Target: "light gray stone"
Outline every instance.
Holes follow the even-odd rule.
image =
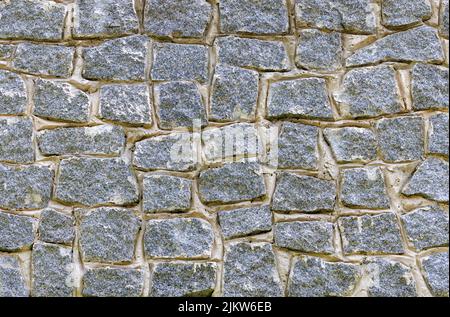
[[[73,216],[62,213],[50,208],[48,208],[42,211],[39,226],[39,239],[44,242],[51,243],[71,245],[75,237],[75,221]]]
[[[8,60],[12,59],[16,49],[16,45],[12,44],[1,44],[0,42],[0,60]]]
[[[192,181],[184,178],[166,175],[145,175],[143,181],[143,211],[147,213],[174,212],[179,212],[188,211],[191,206],[191,201],[192,195],[191,191],[192,185]]]
[[[88,297],[138,297],[142,296],[144,285],[144,274],[142,270],[138,269],[104,267],[97,268],[88,268],[82,278],[83,286],[82,295]]]
[[[416,64],[413,69],[412,74],[412,81],[411,86],[412,91],[413,107],[414,110],[443,109],[449,109],[449,70],[446,68],[434,65],[422,64]]]
[[[9,118],[0,118],[0,161],[15,163],[32,163],[35,159],[33,144],[33,124],[31,119],[26,117],[9,117]]]
[[[439,22],[440,22],[440,31],[439,29],[441,36],[442,36],[447,39],[449,38],[449,1],[447,0],[442,0],[441,3]]]
[[[441,252],[432,254],[422,259],[421,262],[423,268],[424,274],[425,279],[428,285],[433,296],[444,297],[449,297],[449,255],[448,251],[446,252]]]
[[[0,255],[0,297],[28,297],[29,291],[25,279],[18,256],[8,255]]]
[[[449,117],[448,113],[441,113],[433,115],[429,118],[428,141],[428,153],[445,155],[448,156],[449,154]]]
[[[5,70],[0,70],[0,115],[17,115],[24,114],[26,110],[27,106],[27,99],[25,83],[24,82],[19,75]]]
[[[430,18],[432,14],[432,9],[429,0],[382,0],[382,22],[384,26],[391,27],[398,27],[410,25],[419,23]]]
[[[0,212],[0,251],[14,252],[15,251],[29,250],[35,239],[37,227],[37,220],[31,217],[23,216]]]

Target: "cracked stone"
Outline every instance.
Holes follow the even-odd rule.
[[[189,211],[191,204],[192,192],[191,194],[192,181],[184,178],[165,175],[145,175],[143,181],[143,208],[144,212],[149,213],[174,212],[178,212]]]
[[[429,0],[383,0],[382,5],[382,22],[384,26],[391,27],[398,27],[410,25],[418,23],[428,19],[432,16],[432,8]]]
[[[65,214],[49,208],[42,211],[39,226],[39,239],[45,242],[51,243],[71,245],[75,237],[75,221],[73,216]]]
[[[0,255],[0,297],[29,297],[29,292],[21,266],[20,261],[18,257],[13,255]]]
[[[139,269],[122,268],[101,267],[97,268],[88,268],[82,278],[83,286],[82,292],[83,296],[92,297],[138,297],[142,296],[144,285],[144,275],[143,271]]]
[[[420,64],[416,64],[413,69],[412,74],[412,88],[413,109],[416,110],[441,109],[449,109],[449,72],[448,68],[444,68],[436,65]]]
[[[0,251],[13,252],[18,251],[29,250],[34,242],[36,234],[37,224],[37,220],[31,217],[23,216],[0,212]]]
[[[444,38],[448,39],[449,37],[449,1],[447,0],[442,0],[441,5],[439,21],[440,19],[440,33]]]
[[[34,161],[33,134],[33,124],[31,119],[26,117],[10,117],[8,118],[0,119],[0,161],[16,163],[31,163]]]
[[[429,118],[430,126],[428,132],[428,153],[445,155],[448,156],[449,154],[449,117],[448,113],[442,113],[433,115]]]
[[[433,296],[445,297],[449,297],[449,255],[448,251],[446,252],[434,253],[429,256],[422,259],[421,262],[424,272],[424,276],[427,283]]]
[[[25,84],[19,75],[5,70],[0,70],[0,115],[18,115],[26,113],[27,103],[27,97]]]

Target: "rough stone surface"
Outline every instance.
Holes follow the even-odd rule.
[[[12,117],[8,118],[0,118],[0,161],[16,163],[32,163],[34,160],[33,137],[33,124],[31,118],[21,117]]]
[[[83,286],[82,292],[83,296],[92,297],[135,297],[142,296],[144,285],[144,275],[141,269],[118,268],[106,267],[101,267],[97,268],[88,268],[82,278]]]
[[[440,33],[444,38],[448,39],[449,37],[449,1],[447,0],[442,0],[441,2],[440,15],[439,19],[440,23]]]
[[[26,297],[30,294],[27,286],[21,265],[18,257],[11,255],[0,255],[0,297]]]
[[[9,252],[26,250],[30,248],[34,242],[36,233],[37,225],[37,220],[34,218],[25,216],[21,216],[2,212],[0,212],[0,251],[5,251]]]
[[[434,253],[427,257],[423,258],[421,262],[424,272],[424,276],[427,283],[433,296],[445,297],[449,297],[449,255],[448,251],[446,252]]]
[[[16,45],[10,44],[0,44],[0,60],[8,60],[12,59],[16,49]]]
[[[416,64],[412,71],[412,88],[413,108],[416,110],[439,109],[439,108],[448,109],[449,107],[449,72],[448,68],[443,68],[435,65],[421,64]]]
[[[39,226],[39,239],[45,242],[51,243],[71,245],[75,237],[75,221],[73,216],[62,213],[50,208],[48,208],[42,211]]]
[[[0,70],[0,114],[5,115],[24,114],[26,110],[27,104],[26,90],[24,81],[22,80],[20,76],[14,73],[3,70]]]
[[[143,210],[148,213],[171,212],[177,212],[188,211],[191,206],[191,195],[192,181],[184,178],[164,175],[145,175],[143,181]]]
[[[442,113],[431,116],[429,120],[430,126],[428,130],[428,151],[429,153],[445,155],[448,156],[449,154],[449,117],[448,113]]]
[[[429,19],[432,14],[432,9],[429,0],[383,0],[382,5],[382,22],[384,26],[391,27],[399,27],[419,23],[423,20]]]

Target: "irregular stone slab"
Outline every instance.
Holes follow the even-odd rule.
[[[73,60],[75,51],[74,47],[55,45],[48,45],[29,43],[20,43],[17,47],[14,59],[12,63],[12,67],[20,71],[36,75],[41,75],[62,78],[67,78],[71,76],[73,69]]]
[[[299,31],[299,43],[297,48],[296,63],[298,67],[314,70],[325,71],[335,71],[341,68],[343,63],[343,45],[341,35],[340,33],[334,32],[329,33],[313,29],[308,29]]]
[[[193,139],[192,134],[188,133],[177,133],[149,138],[135,143],[135,147],[133,161],[133,165],[139,169],[146,170],[157,170],[159,169],[183,172],[191,171],[195,169]]]
[[[205,263],[168,262],[164,263],[158,263],[153,267],[151,275],[152,275],[150,291],[150,297],[209,297],[213,292],[216,286],[217,264],[211,262]]]
[[[16,45],[10,44],[0,44],[0,60],[8,60],[12,59],[16,49]]]
[[[155,97],[159,121],[159,125],[161,129],[186,128],[193,128],[195,120],[199,120],[201,126],[206,126],[208,123],[206,115],[206,110],[200,93],[197,86],[192,82],[168,82],[157,85],[155,91]]]
[[[25,117],[9,117],[0,119],[0,161],[16,163],[31,163],[35,160],[33,141],[33,124],[31,118]]]
[[[138,32],[138,18],[135,12],[133,0],[80,0],[75,3],[74,14],[74,19],[73,36],[76,38],[93,38],[113,36],[136,33]]]
[[[448,176],[449,172],[449,163],[443,160],[435,158],[428,158],[419,165],[409,181],[403,189],[402,194],[409,196],[416,195],[440,202],[449,202],[449,180]]]
[[[393,66],[381,66],[352,69],[344,77],[342,85],[340,89],[334,96],[339,105],[339,109],[342,116],[346,118],[358,118],[376,116],[395,113],[403,111],[400,93],[398,85],[396,81],[396,74]]]
[[[144,28],[147,33],[157,36],[180,37],[188,37],[199,38],[205,35],[207,27],[212,15],[212,9],[210,4],[203,0],[179,0],[175,1],[157,0],[150,0],[146,2],[144,13]]]
[[[39,226],[39,239],[45,242],[52,243],[71,245],[75,237],[75,220],[73,216],[65,214],[49,208],[42,211]]]
[[[432,14],[432,9],[429,0],[384,0],[382,3],[382,25],[389,27],[397,27],[410,25],[414,24],[419,23],[430,18]]]
[[[323,132],[325,139],[330,146],[337,163],[366,162],[376,160],[377,156],[377,138],[371,129],[355,127],[345,127],[341,128],[327,128],[323,130]]]
[[[192,192],[191,194],[192,181],[184,178],[165,175],[145,175],[143,181],[143,210],[147,213],[172,212],[176,212],[189,211],[191,204]]]
[[[160,219],[149,220],[146,225],[144,236],[144,251],[147,257],[155,258],[187,258],[191,259],[198,258],[210,258],[214,240],[214,234],[211,225],[205,220],[198,218],[174,218],[158,220]]]
[[[435,253],[429,256],[422,259],[421,262],[423,268],[424,274],[425,279],[428,285],[433,296],[445,297],[449,296],[449,252],[441,252],[439,253]]]
[[[33,114],[46,119],[73,122],[87,122],[89,119],[89,115],[90,103],[88,95],[82,91],[69,84],[39,79],[35,80],[34,94],[33,98],[34,104]]]
[[[223,297],[281,297],[283,293],[278,272],[277,270],[275,257],[273,252],[272,245],[268,243],[255,243],[237,242],[225,246],[223,281]]]
[[[220,22],[220,28],[222,33],[243,33],[266,34],[283,34],[287,33],[289,27],[289,23],[287,7],[285,1],[264,0],[260,1],[246,0],[234,1],[236,0],[222,0],[219,4],[219,8],[221,17]]]
[[[60,174],[57,183],[55,198],[60,201],[69,204],[77,204],[87,206],[94,206],[107,204],[126,205],[137,203],[138,199],[138,192],[137,183],[131,167],[128,163],[119,158],[107,158],[103,159],[87,158],[72,158],[62,160],[60,164]]]
[[[314,119],[333,120],[333,115],[330,102],[327,94],[326,81],[321,78],[303,78],[299,79],[275,82],[270,85],[268,100],[267,118],[271,119],[292,118],[305,119]]]
[[[381,169],[378,167],[367,167],[365,168],[357,168],[345,169],[342,171],[341,196],[341,200],[344,205],[348,207],[355,208],[382,209],[388,209],[390,205],[390,201],[385,186],[384,178]]]
[[[411,86],[412,91],[413,107],[414,110],[441,109],[449,109],[449,70],[446,68],[434,65],[422,64],[416,64],[413,69],[412,74],[412,82]]]
[[[346,67],[374,64],[381,62],[392,61],[417,62],[436,63],[441,63],[444,59],[441,43],[438,37],[437,32],[434,28],[427,26],[421,26],[386,36],[369,45],[359,49],[346,60]]]
[[[109,208],[104,207],[91,210],[82,210],[80,214],[80,223],[79,227],[80,233],[80,243],[81,255],[84,261],[91,262],[120,263],[128,263],[134,260],[135,256],[135,244],[141,223],[140,219],[130,210],[122,208]]]
[[[300,175],[289,173],[280,173],[277,178],[275,191],[273,196],[271,208],[276,211],[283,212],[302,212],[309,213],[325,211],[332,211],[334,208],[336,196],[336,185],[334,181],[323,180],[315,177]]]
[[[136,35],[107,41],[97,46],[84,48],[82,53],[82,57],[84,61],[82,75],[85,79],[96,80],[132,81],[145,80],[145,68],[147,61],[147,47],[149,40],[146,36]]]
[[[0,39],[12,39],[45,40],[53,41],[62,40],[64,27],[64,22],[66,14],[66,9],[64,5],[53,2],[38,0],[16,0],[12,1],[3,1],[0,4],[0,12],[2,12],[0,23]],[[54,58],[53,62],[57,61]]]
[[[226,65],[218,64],[215,69],[211,95],[211,110],[209,116],[210,120],[222,122],[244,120],[251,120],[255,118],[258,93],[258,81],[259,77],[257,72]]]
[[[83,296],[92,297],[138,297],[142,296],[144,285],[144,276],[143,271],[139,269],[119,268],[104,267],[104,268],[88,268],[82,278],[83,286],[82,292]]]
[[[5,251],[10,252],[26,250],[30,248],[34,242],[36,233],[37,225],[37,220],[34,218],[25,216],[21,216],[2,212],[0,212],[0,251]]]
[[[447,246],[449,243],[449,214],[437,207],[431,207],[429,208],[421,208],[408,213],[401,217],[409,241],[414,247],[418,251],[434,247]]]
[[[153,61],[151,73],[152,80],[157,81],[196,81],[202,84],[208,80],[208,68],[209,58],[208,49],[206,46],[198,45],[178,44],[168,43],[155,43],[153,46]]]
[[[29,292],[21,266],[18,257],[11,255],[0,255],[0,297],[29,297]]]
[[[0,70],[0,114],[5,115],[18,115],[26,113],[27,103],[27,97],[25,84],[19,75],[5,70]]]
[[[73,269],[72,249],[70,248],[56,245],[40,243],[35,243],[33,247],[32,256],[32,295],[35,297],[68,297],[73,296],[74,284],[71,280],[72,279]]]
[[[294,222],[281,222],[276,224],[274,228],[274,235],[275,245],[279,247],[304,252],[313,253],[332,254],[334,251],[333,240],[334,242],[334,227],[332,223],[321,221],[311,221],[303,222],[298,221]]]
[[[422,117],[399,117],[397,118],[392,118],[382,119],[377,122],[376,126],[381,155],[384,160],[388,162],[395,162],[419,160],[423,157],[424,151],[424,140],[425,136],[424,127],[424,122]]]
[[[353,293],[360,278],[360,272],[357,265],[348,263],[332,262],[328,262],[318,258],[307,256],[303,256],[295,259],[289,276],[288,287],[288,296],[293,297],[338,297],[349,296]]]
[[[399,226],[395,214],[391,213],[385,213],[377,215],[369,215],[359,216],[341,217],[337,220],[340,231],[343,244],[344,253],[348,255],[353,254],[400,254],[404,252]]]
[[[440,23],[440,35],[447,39],[449,38],[449,1],[447,0],[442,0],[441,2],[440,15],[440,19],[439,17]]]
[[[254,39],[234,37],[234,36],[218,37],[215,42],[218,58],[218,63],[228,64],[234,66],[254,69],[262,71],[287,71],[291,66],[284,43],[280,41],[270,41]]]
[[[440,114],[432,115],[429,119],[430,126],[428,132],[428,153],[439,154],[449,156],[449,117],[448,113],[442,113]]]
[[[271,231],[272,227],[272,215],[269,206],[262,206],[260,207],[242,208],[238,209],[222,211],[218,213],[222,234],[225,239],[230,239],[252,235]]]
[[[218,168],[211,168],[201,172],[199,176],[198,182],[200,199],[206,204],[213,203],[222,203],[224,204],[257,199],[263,197],[266,193],[266,189],[264,180],[261,174],[261,168],[258,164],[250,162],[239,162],[237,163],[230,163]]]
[[[54,173],[51,169],[45,166],[10,167],[0,164],[0,208],[11,209],[39,209],[47,207],[52,191],[52,185]]]

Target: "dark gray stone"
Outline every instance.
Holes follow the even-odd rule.
[[[0,42],[0,60],[8,60],[12,59],[16,49],[16,45],[12,44],[1,44]]]
[[[33,124],[31,118],[23,117],[11,117],[7,118],[0,118],[0,161],[15,163],[32,163],[35,159],[33,144]]]
[[[449,297],[449,255],[448,251],[446,252],[434,253],[422,259],[421,262],[424,272],[424,276],[427,283],[433,296],[444,297]]]
[[[73,216],[65,214],[49,208],[42,211],[39,226],[39,239],[45,242],[52,243],[71,245],[75,237],[75,221]]]
[[[429,121],[430,125],[428,131],[428,153],[445,155],[448,156],[449,154],[449,117],[448,113],[441,113],[430,116]]]
[[[19,75],[5,70],[0,70],[0,114],[5,115],[15,115],[24,114],[26,110],[27,106],[27,99],[25,83],[24,82]]]
[[[35,239],[37,227],[37,220],[31,217],[23,216],[0,212],[0,251],[12,252],[26,250],[30,249]]]
[[[139,269],[103,267],[101,268],[91,268],[87,269],[82,279],[83,284],[82,295],[88,297],[138,297],[142,296],[144,285],[144,276],[143,271]]]
[[[440,22],[440,31],[439,29],[441,36],[442,36],[447,39],[449,38],[449,1],[447,0],[442,0],[441,3],[439,22]]]
[[[176,212],[189,211],[191,205],[192,192],[191,194],[192,181],[184,178],[165,175],[145,175],[143,181],[143,211],[147,213]]]
[[[382,22],[384,26],[391,27],[398,27],[410,25],[419,23],[430,18],[432,14],[432,9],[429,0],[382,0]]]
[[[18,257],[11,255],[0,255],[0,297],[28,297],[29,291],[25,279],[21,266],[20,262]]]
[[[434,65],[422,64],[416,64],[413,69],[412,74],[412,84],[411,84],[413,103],[413,109],[416,110],[439,109],[449,109],[449,70],[446,68]]]

